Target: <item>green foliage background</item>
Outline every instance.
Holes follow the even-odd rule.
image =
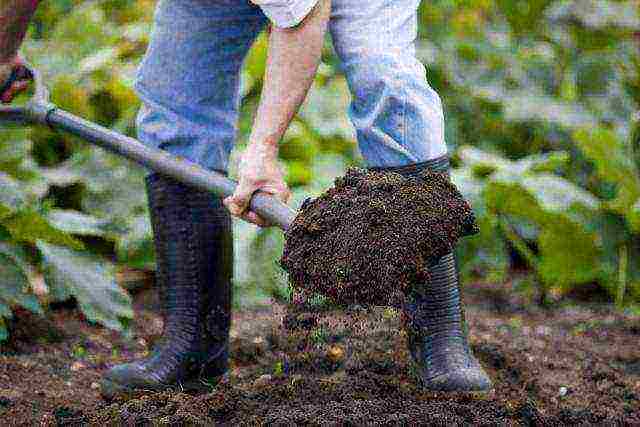
[[[454,161],[454,180],[475,207],[482,232],[458,247],[464,278],[502,283],[514,266],[526,266],[529,273],[524,282],[534,284],[543,300],[586,284],[596,284],[621,306],[640,302],[640,131],[638,114],[640,102],[640,1],[470,0],[431,0],[421,5],[418,53],[427,67],[429,83],[441,94],[445,107],[447,142]],[[141,169],[72,138],[44,129],[1,129],[0,135],[0,340],[6,337],[5,322],[18,307],[42,314],[45,304],[74,296],[88,319],[120,330],[132,316],[129,296],[115,283],[115,268],[153,269],[153,257]],[[154,2],[147,0],[49,0],[40,7],[22,53],[45,74],[55,104],[84,117],[135,137],[134,118],[140,103],[132,89],[134,73],[149,40]],[[319,194],[349,165],[359,164],[354,133],[345,113],[349,100],[346,83],[328,39],[314,88],[283,142],[281,154],[297,204],[310,195]],[[282,233],[236,222],[236,287],[243,303],[254,303],[270,295],[289,298],[285,277],[275,265],[282,247]],[[239,146],[245,142],[260,93],[267,43],[263,33],[248,56],[242,78],[243,102]]]

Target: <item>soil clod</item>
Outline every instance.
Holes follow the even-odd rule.
[[[286,235],[286,242],[281,264],[288,273],[293,287],[307,295],[320,294],[341,305],[355,304],[401,306],[404,296],[413,284],[423,282],[429,278],[429,265],[452,250],[460,237],[477,233],[477,227],[472,209],[446,175],[427,171],[420,177],[406,177],[393,172],[381,172],[350,168],[344,177],[336,179],[334,186],[315,200],[307,200]]]

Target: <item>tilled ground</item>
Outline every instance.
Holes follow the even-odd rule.
[[[232,369],[219,387],[208,394],[193,396],[181,393],[142,393],[121,401],[103,402],[96,385],[100,375],[109,365],[146,353],[162,325],[149,308],[154,304],[149,293],[137,298],[137,316],[134,336],[131,340],[82,322],[74,310],[58,310],[47,321],[19,323],[12,342],[0,349],[0,417],[3,425],[95,425],[300,424],[359,425],[367,423],[394,425],[640,425],[640,324],[638,319],[585,308],[564,308],[552,312],[532,311],[502,300],[499,312],[495,310],[495,300],[476,288],[467,291],[472,348],[496,383],[495,394],[484,398],[468,395],[439,395],[420,392],[405,347],[405,335],[398,331],[399,317],[395,310],[384,309],[323,312],[318,315],[287,313],[284,307],[235,314],[232,335]]]

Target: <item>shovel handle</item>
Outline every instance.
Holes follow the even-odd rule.
[[[30,68],[36,87],[34,96],[25,107],[0,107],[0,123],[5,122],[46,125],[55,130],[62,130],[135,162],[145,167],[198,189],[211,192],[223,198],[232,195],[235,191],[237,183],[220,173],[208,170],[188,160],[171,155],[166,151],[150,147],[135,139],[98,125],[59,109],[48,101],[48,93],[38,73]],[[296,213],[288,206],[272,196],[262,192],[258,192],[251,198],[250,209],[266,220],[269,224],[277,226],[286,231],[294,220]]]

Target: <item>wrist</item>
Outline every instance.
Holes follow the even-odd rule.
[[[249,146],[256,150],[266,153],[274,154],[277,156],[278,151],[280,138],[273,136],[262,137],[255,135],[251,135],[249,139]]]
[[[252,153],[255,157],[267,160],[276,160],[278,157],[279,145],[263,140],[250,140],[246,151]]]
[[[9,78],[13,70],[13,65],[10,63],[5,63],[0,60],[0,86]]]

